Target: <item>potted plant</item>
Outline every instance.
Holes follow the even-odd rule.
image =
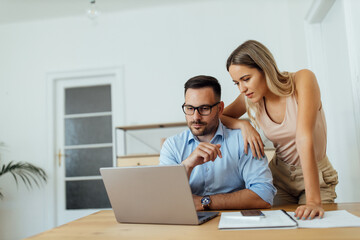
[[[39,188],[41,182],[45,182],[46,184],[48,177],[46,173],[43,169],[32,164],[27,162],[14,162],[12,161],[7,164],[4,164],[0,165],[0,177],[8,173],[11,174],[14,178],[17,185],[20,179],[25,185],[28,189],[32,188],[33,184],[37,185]],[[0,199],[4,198],[0,188]],[[2,144],[1,145],[3,146],[3,142]]]

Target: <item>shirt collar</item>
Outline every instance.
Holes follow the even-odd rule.
[[[221,137],[222,140],[224,136],[224,126],[220,120],[219,118],[219,124],[217,130],[215,134],[211,140],[210,143],[213,143],[218,136]],[[191,130],[189,129],[187,130],[191,133],[189,133],[188,139],[187,141],[189,145],[191,142],[192,141],[197,141],[199,142],[198,138],[192,134]]]

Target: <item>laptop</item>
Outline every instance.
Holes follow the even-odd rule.
[[[99,168],[100,170],[107,193],[117,221],[120,223],[137,223],[168,224],[197,225],[205,222],[217,216],[219,212],[197,212],[194,204],[191,190],[189,184],[185,167],[180,164],[175,166],[149,166],[127,167]]]

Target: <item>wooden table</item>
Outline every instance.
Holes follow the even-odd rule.
[[[259,239],[264,240],[272,240],[287,239],[291,240],[302,239],[302,240],[321,239],[327,240],[332,239],[360,239],[360,227],[356,228],[338,228],[316,229],[295,229],[273,230],[218,230],[219,216],[213,219],[208,222],[198,226],[170,225],[140,224],[120,224],[116,222],[113,212],[110,210],[104,210],[93,214],[58,227],[29,238],[27,239],[50,239],[54,240],[81,239],[85,239],[89,240],[94,239],[152,239],[157,240],[166,239],[177,240],[175,239],[195,240],[202,239],[211,240],[216,239],[220,240],[231,239],[255,240]],[[324,204],[324,210],[347,210],[355,215],[360,216],[360,203],[343,203],[339,204]],[[298,205],[286,205],[288,206],[276,207],[272,209],[284,209],[288,211],[294,211]]]

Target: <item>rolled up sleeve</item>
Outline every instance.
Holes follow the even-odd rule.
[[[265,201],[272,205],[274,197],[276,193],[276,189],[273,185],[273,181],[272,174],[268,166],[268,161],[266,157],[261,159],[257,159],[253,158],[251,152],[247,156],[244,154],[240,162],[242,163],[241,169],[246,188],[254,192]]]

